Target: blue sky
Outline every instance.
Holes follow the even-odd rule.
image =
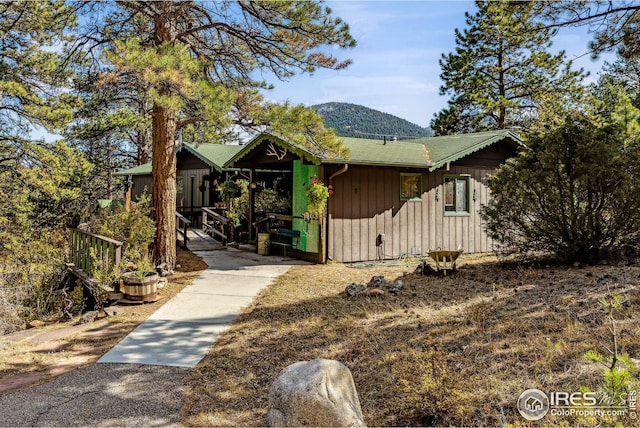
[[[435,113],[446,107],[447,97],[439,95],[440,79],[440,68],[438,62],[442,53],[451,52],[455,46],[454,28],[465,29],[465,11],[475,12],[475,3],[466,1],[429,1],[425,0],[403,1],[344,0],[326,2],[335,14],[345,20],[350,26],[352,36],[359,42],[355,49],[335,52],[339,58],[352,58],[353,64],[346,69],[338,71],[320,70],[313,75],[296,76],[287,82],[274,81],[275,89],[264,94],[268,99],[310,105],[332,101],[359,104],[398,116],[422,126],[427,126]],[[583,68],[592,72],[584,83],[595,81],[604,61],[613,62],[613,54],[606,55],[593,62],[588,54],[588,43],[592,38],[585,28],[562,28],[554,39],[552,50],[565,49],[568,59],[574,59],[574,68]]]

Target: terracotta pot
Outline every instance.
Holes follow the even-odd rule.
[[[141,279],[137,272],[127,272],[122,275],[123,288],[122,290],[126,299],[137,301],[149,301],[154,300],[157,295],[157,286],[160,276],[156,273],[149,274]]]

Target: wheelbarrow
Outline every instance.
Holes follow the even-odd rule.
[[[447,270],[451,270],[455,271],[457,258],[463,253],[461,244],[456,251],[448,250],[442,250],[438,249],[429,251],[428,256],[435,261],[436,265],[436,271],[440,272],[440,270],[445,277]]]

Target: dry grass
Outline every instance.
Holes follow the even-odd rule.
[[[118,305],[107,308],[108,317],[100,321],[74,327],[75,321],[59,322],[51,322],[44,326],[0,337],[0,381],[21,374],[39,372],[45,374],[40,381],[45,381],[54,375],[64,372],[66,367],[70,369],[79,367],[95,361],[134,329],[151,314],[196,278],[207,266],[201,259],[190,252],[178,249],[179,269],[169,279],[169,283],[158,292],[163,298],[157,302],[139,305],[122,306]]]
[[[194,371],[183,411],[183,423],[198,426],[265,426],[269,387],[282,368],[297,361],[324,358],[339,360],[352,370],[367,424],[375,426],[421,425],[528,425],[516,411],[516,398],[526,389],[577,391],[582,385],[595,389],[601,384],[603,369],[582,357],[590,348],[605,352],[603,345],[610,346],[611,338],[600,301],[609,290],[627,297],[619,316],[620,349],[637,359],[640,354],[640,266],[537,267],[514,264],[501,266],[491,257],[463,257],[458,272],[444,278],[413,275],[415,265],[356,270],[339,264],[295,267],[269,287],[220,339]],[[346,298],[344,288],[352,282],[368,281],[373,275],[382,275],[391,280],[401,276],[407,287],[399,296]],[[595,422],[547,415],[544,424],[591,424]]]

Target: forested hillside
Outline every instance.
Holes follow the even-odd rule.
[[[377,138],[382,139],[385,135],[391,137],[396,136],[400,139],[427,137],[432,135],[431,130],[412,123],[396,116],[359,105],[344,103],[332,102],[312,106],[324,119],[325,127],[334,129],[337,135],[342,137]]]

